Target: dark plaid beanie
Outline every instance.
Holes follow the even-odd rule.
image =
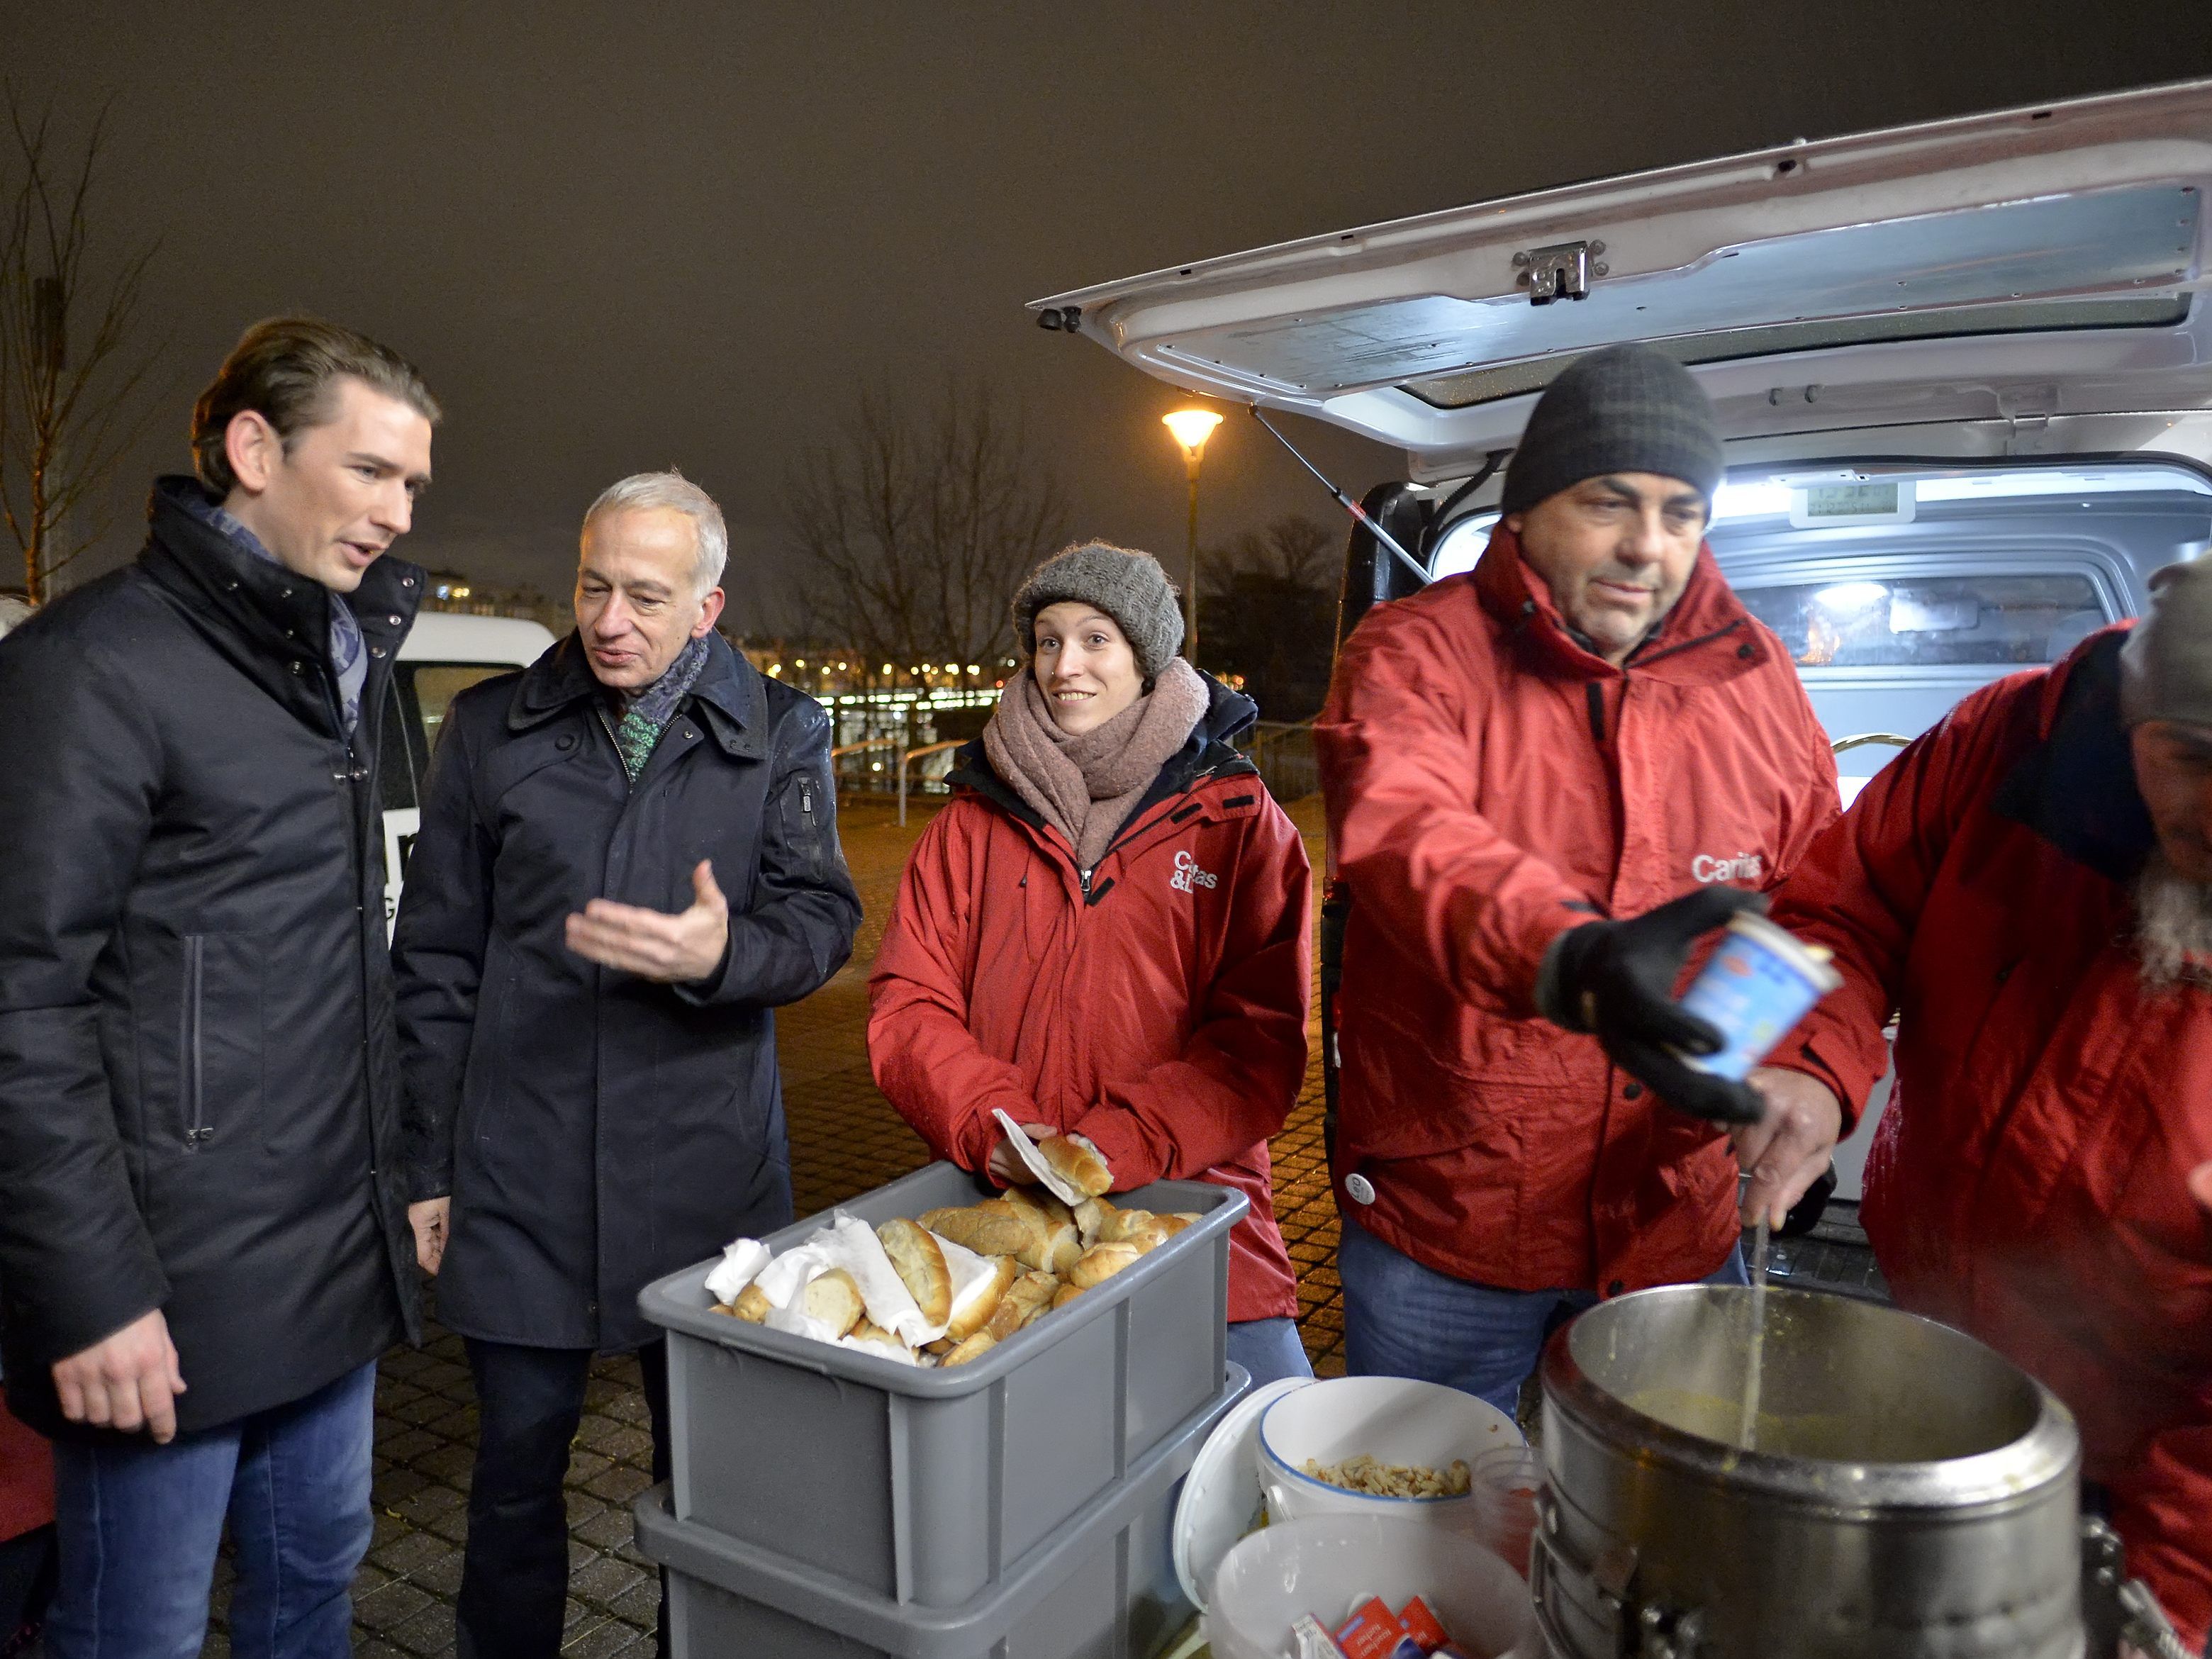
[[[1646,472],[1681,480],[1703,492],[1709,504],[1725,472],[1725,457],[1711,402],[1692,375],[1680,364],[1650,347],[1625,343],[1580,357],[1557,377],[1538,401],[1509,466],[1500,509],[1505,514],[1519,513],[1588,478],[1619,472]]]

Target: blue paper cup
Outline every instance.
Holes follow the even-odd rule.
[[[1762,915],[1743,912],[1732,918],[1718,947],[1680,1002],[1681,1008],[1709,1023],[1722,1034],[1725,1046],[1717,1053],[1705,1056],[1680,1055],[1686,1064],[1701,1072],[1741,1082],[1823,996],[1840,987],[1843,979],[1820,953]]]

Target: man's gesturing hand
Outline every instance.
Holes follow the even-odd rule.
[[[1841,1107],[1835,1095],[1818,1080],[1801,1072],[1761,1066],[1752,1073],[1748,1082],[1767,1103],[1763,1120],[1731,1129],[1741,1169],[1753,1177],[1742,1199],[1741,1218],[1745,1226],[1754,1225],[1763,1212],[1777,1229],[1828,1166],[1841,1128]]]
[[[1594,1033],[1615,1063],[1655,1091],[1668,1105],[1692,1115],[1724,1123],[1757,1122],[1762,1115],[1761,1098],[1746,1085],[1712,1076],[1685,1064],[1672,1049],[1702,1056],[1723,1047],[1719,1035],[1708,1023],[1685,1012],[1674,999],[1673,988],[1694,941],[1744,911],[1765,911],[1764,897],[1729,885],[1707,886],[1626,921],[1594,922],[1571,928],[1553,942],[1539,982],[1540,1012],[1567,1030]]]
[[[702,860],[692,872],[696,897],[690,908],[675,915],[597,897],[566,921],[566,943],[570,950],[594,962],[659,982],[685,982],[705,979],[720,966],[728,941],[729,912],[727,902],[714,880],[710,862]]]
[[[145,1428],[157,1443],[168,1443],[177,1433],[173,1398],[185,1390],[175,1348],[170,1340],[163,1314],[157,1308],[91,1346],[52,1364],[52,1370],[64,1417],[69,1420],[131,1432]]]
[[[450,1195],[410,1204],[406,1213],[414,1236],[419,1267],[433,1278],[438,1273],[448,1237],[451,1200]]]

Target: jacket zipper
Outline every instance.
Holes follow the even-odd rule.
[[[185,978],[180,1048],[180,1065],[185,1106],[185,1142],[187,1150],[196,1150],[212,1137],[212,1128],[204,1122],[203,1024],[204,936],[191,935],[185,938]]]

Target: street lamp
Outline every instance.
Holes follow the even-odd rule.
[[[1223,417],[1219,413],[1200,407],[1174,410],[1161,417],[1184,453],[1188,489],[1188,582],[1186,594],[1186,659],[1197,665],[1199,563],[1198,528],[1199,481],[1203,453],[1208,439]]]

